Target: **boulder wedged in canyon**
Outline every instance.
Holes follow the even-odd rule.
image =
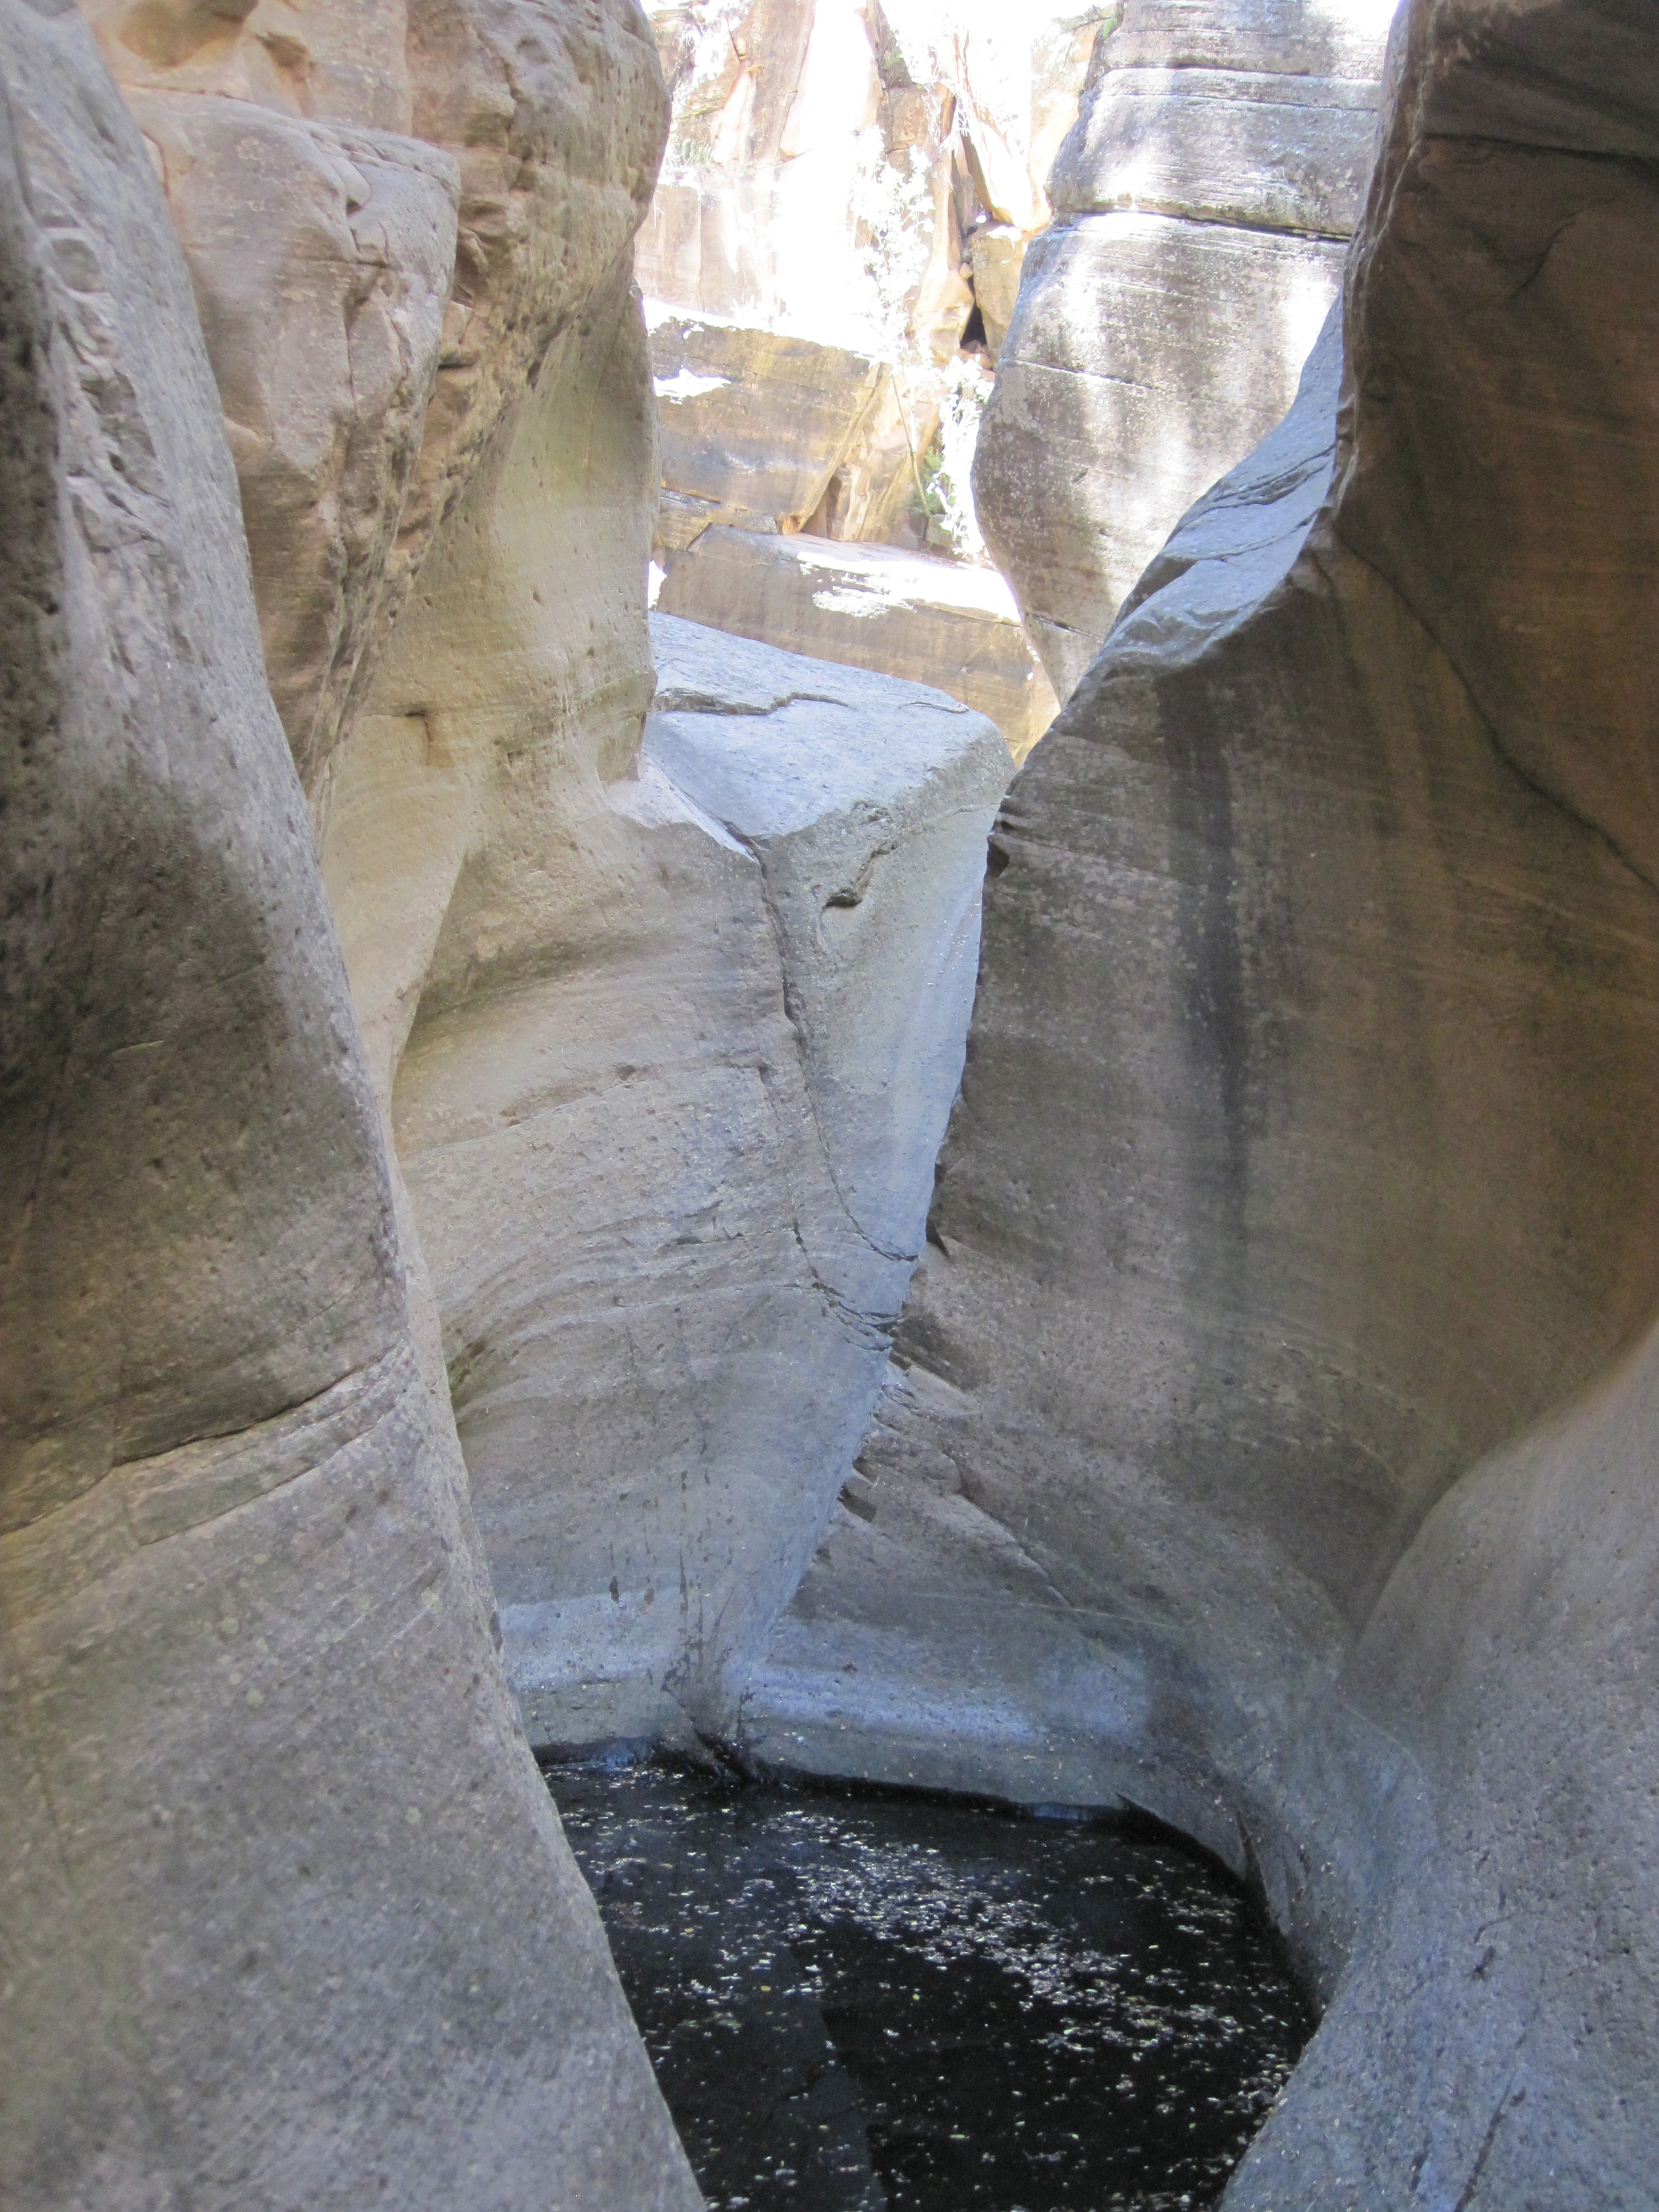
[[[1327,2005],[1318,2033],[1229,2191],[1239,2212],[1650,2203],[1659,2105],[1649,2053],[1659,2020],[1653,1312],[1659,1299],[1659,938],[1649,758],[1659,479],[1652,325],[1659,291],[1659,49],[1648,12],[1617,0],[1414,0],[1394,33],[1381,160],[1348,268],[1344,362],[1330,334],[1285,424],[1190,514],[1136,589],[1101,656],[1012,788],[994,834],[978,995],[963,1085],[889,1382],[845,1498],[751,1686],[746,1745],[761,1763],[1147,1810],[1194,1835],[1257,1884]]]
[[[454,1437],[422,1383],[405,1313],[383,1145],[295,768],[266,689],[234,472],[185,270],[149,160],[81,19],[0,8],[0,318],[4,320],[3,750],[0,1414],[1,2197],[9,2208],[360,2208],[362,2204],[695,2208],[700,2202],[493,1654]]]
[[[1055,219],[1025,255],[1020,292],[978,445],[973,482],[981,529],[1017,599],[1058,695],[1065,699],[1095,658],[1118,606],[1185,508],[1271,429],[1288,408],[1304,359],[1340,284],[1346,242],[1360,213],[1373,148],[1377,82],[1389,9],[1301,0],[1127,0],[1118,27],[1097,52],[1078,122],[1059,152],[1048,185]]]
[[[746,1670],[804,1567],[866,1420],[922,1226],[933,1158],[955,1091],[972,986],[985,836],[1008,770],[991,725],[939,694],[657,617],[659,693],[639,758],[597,757],[592,710],[560,728],[513,672],[538,666],[525,630],[584,636],[568,599],[603,568],[573,557],[588,519],[551,498],[527,451],[568,451],[575,395],[554,389],[416,586],[465,620],[470,657],[451,659],[440,622],[410,625],[435,656],[393,650],[379,689],[387,710],[404,686],[427,719],[369,718],[343,757],[325,866],[342,880],[344,945],[362,1007],[370,975],[391,1002],[402,916],[429,902],[435,934],[392,1097],[398,1147],[442,1317],[451,1389],[505,1633],[504,1656],[533,1741],[564,1745],[731,1732]],[[428,845],[386,849],[377,828],[386,817],[433,824]],[[582,399],[602,411],[618,386],[613,367]],[[358,855],[374,844],[388,868],[378,893]]]
[[[812,534],[775,535],[714,525],[670,568],[656,601],[661,611],[775,645],[785,640],[825,659],[884,672],[940,688],[996,723],[1015,762],[1023,759],[1051,721],[1057,702],[1033,656],[1008,586],[996,571],[884,545],[831,541]]]

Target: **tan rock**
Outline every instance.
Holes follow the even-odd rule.
[[[1027,241],[1024,234],[1009,225],[986,225],[975,232],[970,248],[975,299],[983,319],[988,350],[994,363],[998,357],[1014,315]]]
[[[98,5],[88,9],[110,64],[155,144],[207,326],[236,455],[272,687],[315,811],[326,811],[328,759],[356,711],[434,530],[469,480],[501,415],[519,401],[553,338],[624,254],[648,198],[667,117],[655,52],[632,0],[604,0],[592,21],[517,0],[385,0],[366,12],[316,6],[213,18],[166,0]]]
[[[819,658],[932,683],[994,720],[1015,760],[1021,760],[1045,728],[1055,708],[1052,693],[1024,636],[1010,592],[995,572],[882,545],[841,544],[808,536],[770,537],[721,527],[708,529],[670,569],[657,601],[660,610],[795,650],[809,647]]]
[[[773,348],[726,339],[735,392],[709,407],[724,416],[742,407],[745,449],[758,435],[780,452],[811,453],[820,469],[813,506],[787,508],[721,488],[706,520],[742,525],[741,507],[842,539],[918,541],[911,505],[974,310],[980,270],[988,288],[993,348],[1008,324],[1024,239],[1047,218],[1042,178],[1075,108],[1094,26],[1042,16],[1033,25],[975,1],[871,12],[844,0],[769,0],[718,18],[696,4],[656,10],[653,17],[675,105],[668,157],[637,250],[637,270],[654,316],[701,317],[823,349],[821,374],[850,394],[849,349],[886,370],[844,451],[830,454],[817,400],[801,401],[802,374]],[[678,409],[665,447],[665,488],[675,507],[661,542],[673,550],[690,542]]]
[[[562,2205],[692,2212],[700,2200],[493,1654],[453,1434],[422,1386],[406,1318],[382,1142],[295,769],[266,690],[233,471],[185,271],[149,157],[79,16],[0,6],[0,295],[4,298],[4,655],[0,1199],[0,1949],[5,1958],[0,2197],[11,2212],[193,2204],[206,2212],[345,2212],[380,2198],[410,2207]]]
[[[696,499],[729,514],[737,510],[771,518],[775,527],[797,529],[813,514],[889,374],[882,365],[863,356],[768,331],[669,317],[653,324],[651,349],[659,416],[663,487],[671,499]]]
[[[462,181],[456,281],[416,482],[404,516],[392,583],[413,574],[434,528],[471,480],[489,438],[535,380],[548,348],[599,289],[613,282],[649,201],[668,118],[655,51],[635,0],[597,0],[592,9],[537,6],[532,0],[410,0],[408,45],[415,134],[454,153]]]
[[[316,0],[295,6],[281,0],[236,0],[221,11],[205,9],[191,0],[89,0],[82,11],[92,24],[112,74],[123,87],[215,94],[295,116],[398,132],[410,129],[412,88],[404,55],[407,0],[373,0],[349,9]]]
[[[410,138],[347,128],[326,129],[236,101],[189,94],[137,92],[128,101],[160,160],[163,185],[188,263],[237,467],[271,688],[304,781],[313,781],[332,748],[359,665],[382,629],[389,559],[420,453],[453,272],[459,176],[449,156]]]

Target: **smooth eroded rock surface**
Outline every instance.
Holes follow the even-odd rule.
[[[1008,769],[992,726],[941,695],[661,619],[658,710],[638,760],[648,475],[630,510],[616,493],[629,455],[648,453],[648,369],[636,313],[620,295],[609,350],[590,331],[559,358],[433,556],[364,721],[343,753],[324,858],[376,1079],[390,1088],[398,1152],[442,1321],[444,1355],[517,1686],[534,1738],[566,1744],[729,1728],[745,1668],[800,1572],[858,1441],[920,1235],[933,1159],[955,1089],[971,985],[985,832]]]
[[[1310,0],[1127,0],[1118,27],[1097,55],[1077,124],[1059,152],[1049,182],[1055,220],[1031,247],[975,462],[975,492],[981,527],[1062,700],[1088,669],[1120,605],[1182,511],[1280,420],[1292,398],[1302,363],[1340,287],[1345,242],[1358,218],[1373,151],[1377,78],[1389,13],[1385,0],[1346,6]]]
[[[265,686],[234,474],[186,274],[150,161],[81,20],[8,4],[1,15],[0,313],[4,337],[3,997],[0,997],[0,2198],[18,2210],[405,2206],[694,2207],[700,2202],[497,1667],[455,1439],[422,1381],[406,1317],[382,1138],[318,872],[305,799]]]
[[[1659,1184],[1650,1106],[1659,1067],[1659,908],[1646,846],[1656,500],[1650,319],[1659,46],[1629,6],[1416,1],[1395,36],[1385,148],[1350,264],[1346,362],[1328,333],[1288,422],[1188,517],[1138,588],[1101,658],[1010,792],[994,836],[981,978],[963,1086],[889,1380],[847,1499],[769,1650],[748,1707],[752,1753],[777,1765],[1144,1807],[1198,1837],[1258,1884],[1329,2005],[1321,2032],[1229,2191],[1230,2208],[1647,2204],[1659,2118],[1648,2052],[1659,2018],[1651,1426]],[[1620,649],[1582,653],[1578,605],[1619,629]]]
[[[1048,725],[1055,708],[1054,696],[1028,645],[1011,592],[994,571],[885,546],[837,543],[808,535],[779,536],[714,526],[672,568],[658,595],[660,610],[767,642],[809,650],[823,658],[936,685],[995,721],[1014,760],[1022,759]]]

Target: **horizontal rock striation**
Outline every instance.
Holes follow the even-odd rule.
[[[1386,7],[1328,9],[1318,0],[1127,0],[1119,27],[1098,51],[1077,124],[1059,152],[1048,184],[1055,219],[1033,244],[975,459],[974,492],[986,540],[1012,586],[1058,695],[1066,697],[1095,657],[1117,608],[1182,512],[1277,422],[1290,405],[1301,366],[1340,284],[1346,243],[1359,216],[1370,163]]]
[[[723,523],[797,532],[812,520],[890,378],[884,365],[862,354],[763,330],[659,314],[651,334],[659,429],[664,508],[658,537],[671,559],[712,525]]]
[[[713,20],[697,5],[651,9],[673,102],[668,154],[635,255],[650,319],[662,423],[662,499],[653,559],[672,573],[715,526],[949,555],[988,570],[968,491],[969,463],[997,348],[1008,327],[1027,240],[1048,216],[1042,180],[1073,118],[1099,16],[1021,15],[978,0],[868,9],[843,0],[762,0]],[[1000,618],[972,648],[981,680],[962,686],[952,621],[931,606],[917,571],[915,620],[893,604],[881,623],[860,625],[851,661],[938,685],[999,719],[1017,753],[1039,733],[1035,705],[1048,695],[1030,647]],[[729,557],[705,564],[678,611],[788,649],[835,653],[817,629],[757,628],[754,590],[726,596]],[[1014,699],[992,703],[983,678],[993,662]]]
[[[0,10],[0,375],[4,384],[0,900],[0,2200],[15,2211],[408,2206],[695,2208],[700,2201],[499,1670],[453,1430],[423,1385],[408,1322],[381,1132],[319,875],[305,799],[266,690],[233,471],[187,276],[149,160],[80,17],[6,3]]]
[[[1650,1105],[1659,1067],[1659,914],[1648,841],[1656,440],[1651,339],[1659,52],[1647,16],[1619,0],[1414,0],[1394,34],[1382,152],[1349,264],[1345,349],[1333,325],[1285,425],[1189,514],[1133,594],[1098,661],[1010,792],[994,836],[981,979],[963,1084],[890,1376],[845,1501],[769,1650],[747,1708],[751,1754],[776,1764],[1145,1808],[1194,1834],[1259,1885],[1328,2004],[1320,2033],[1231,2187],[1230,2208],[1644,2204],[1659,2116],[1647,2052],[1659,2015],[1656,1901],[1653,1403],[1659,1190]]]

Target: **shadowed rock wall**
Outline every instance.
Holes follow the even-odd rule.
[[[233,471],[186,274],[147,154],[80,21],[8,3],[0,15],[0,314],[4,400],[0,1026],[0,2190],[8,2208],[357,2208],[379,2196],[406,2206],[695,2207],[699,2200],[499,1671],[453,1430],[423,1386],[408,1326],[380,1130],[319,876],[304,797],[266,690]]]
[[[1101,658],[1012,789],[994,834],[981,980],[963,1094],[854,1511],[837,1516],[755,1683],[752,1749],[779,1763],[1150,1808],[1252,1875],[1330,2002],[1323,2027],[1229,2194],[1237,2207],[1647,2205],[1659,2116],[1646,2051],[1659,2020],[1652,1691],[1656,1675],[1651,1318],[1659,1293],[1659,921],[1649,841],[1658,456],[1653,383],[1659,48],[1648,13],[1616,0],[1416,0],[1394,35],[1382,156],[1348,268],[1346,362],[1333,325],[1286,424],[1190,514],[1138,587]]]

